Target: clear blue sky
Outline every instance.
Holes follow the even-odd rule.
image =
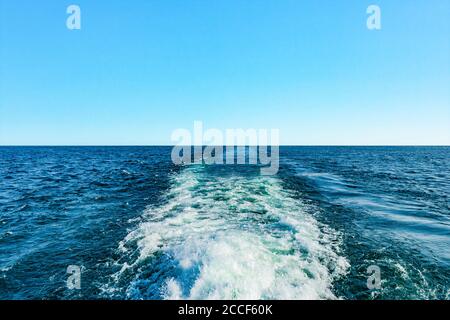
[[[194,120],[201,120],[207,128],[279,128],[281,144],[445,144],[450,145],[450,0],[391,0],[387,1],[341,0],[214,0],[70,1],[38,0],[0,0],[0,144],[88,145],[171,144],[170,135],[175,128],[192,128]],[[371,4],[379,4],[382,14],[382,30],[370,32],[366,27],[366,7]],[[66,28],[66,7],[74,3],[81,7],[81,30],[71,31]]]

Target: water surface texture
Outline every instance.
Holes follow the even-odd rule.
[[[0,147],[0,299],[450,299],[450,147],[280,147],[280,171],[275,176],[262,176],[258,167],[251,165],[193,165],[175,166],[170,160],[171,147]],[[77,265],[82,269],[80,290],[66,288],[68,265]],[[369,266],[379,266],[381,273],[381,289],[367,288]]]

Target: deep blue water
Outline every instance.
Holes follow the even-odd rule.
[[[260,176],[258,167],[247,165],[173,165],[170,157],[171,147],[0,147],[0,299],[161,299],[165,298],[296,299],[308,298],[334,299],[450,299],[450,147],[282,147],[280,153],[280,170],[277,176]],[[67,289],[67,265],[82,266],[81,290]],[[381,289],[367,288],[367,267],[377,265],[381,272]]]

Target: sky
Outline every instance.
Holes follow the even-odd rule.
[[[171,133],[178,128],[193,130],[194,120],[202,121],[205,128],[232,129],[279,129],[281,145],[450,145],[450,0],[327,0],[138,0],[130,1],[58,0],[0,0],[0,145],[172,145]],[[81,10],[81,30],[69,30],[66,26],[67,6],[77,4]],[[381,30],[368,30],[366,8],[373,3],[381,8]]]

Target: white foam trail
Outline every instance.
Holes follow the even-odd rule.
[[[202,166],[191,166],[185,168],[181,173],[173,177],[172,186],[167,195],[167,205],[148,208],[143,216],[143,222],[123,240],[120,247],[122,251],[132,253],[133,248],[137,248],[138,256],[132,263],[123,265],[121,272],[130,268],[137,270],[151,258],[161,253],[168,256],[174,264],[176,272],[163,272],[148,283],[159,290],[160,297],[171,299],[329,299],[337,298],[332,291],[333,280],[345,274],[349,264],[339,253],[339,234],[317,222],[309,212],[311,208],[282,187],[279,178],[258,176],[247,177],[234,175],[224,177],[209,175]],[[141,279],[138,273],[128,292],[134,297],[145,298],[145,292],[134,287]]]

